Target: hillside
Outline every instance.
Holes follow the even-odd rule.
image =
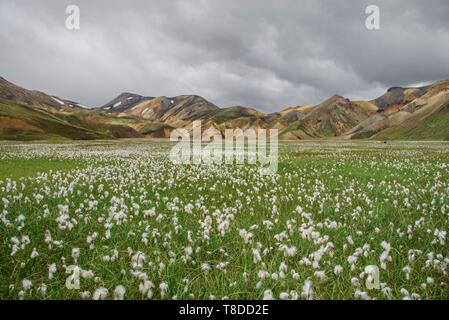
[[[77,140],[103,139],[108,138],[108,136],[70,123],[44,110],[12,102],[0,101],[0,139],[13,140],[31,140],[42,139],[63,138]]]
[[[120,116],[125,116],[129,115],[139,117],[143,119],[154,121],[163,122],[170,125],[178,127],[185,125],[189,122],[198,119],[212,111],[217,111],[219,108],[202,97],[194,95],[186,95],[168,98],[163,96],[155,98],[148,97],[144,97],[137,95],[123,94],[113,100],[114,105],[110,106],[110,102],[105,108],[103,105],[102,110]]]
[[[301,117],[281,131],[281,138],[290,139],[320,138],[340,136],[357,125],[357,124],[366,119],[375,111],[361,104],[357,104],[341,96],[335,95],[322,103],[311,108],[307,113],[303,113]]]
[[[407,140],[449,140],[449,89],[437,93],[431,92],[420,100],[412,102],[402,108],[397,115],[401,114],[400,119],[384,130],[373,136],[374,139]]]
[[[267,114],[248,107],[238,106],[220,108],[200,96],[192,95],[150,97],[124,92],[101,107],[90,109],[84,108],[78,103],[41,92],[25,89],[0,77],[0,139],[26,140],[31,139],[63,138],[72,139],[106,139],[148,137],[168,138],[175,128],[185,128],[190,130],[193,121],[201,119],[203,130],[213,127],[223,132],[227,129],[240,128],[244,130],[249,128],[260,129],[278,129],[281,139],[291,140],[325,138],[364,139],[449,140],[449,81],[439,81],[427,86],[415,88],[392,87],[385,94],[375,99],[367,101],[352,101],[339,95],[335,95],[319,104],[288,107],[278,112]]]
[[[8,81],[2,77],[0,77],[0,100],[10,101],[16,103],[36,107],[47,110],[66,110],[70,112],[76,110],[82,109],[81,105],[75,102],[61,99],[55,96],[51,96],[39,91],[31,90],[26,89],[16,85]]]
[[[134,106],[140,102],[146,100],[150,100],[155,98],[153,97],[146,97],[132,93],[124,92],[101,107],[99,108],[102,110],[109,113],[115,113],[126,112]]]
[[[393,89],[397,92],[403,91],[402,98],[397,95],[395,99],[391,100],[388,106],[385,105],[367,119],[356,126],[345,134],[345,138],[355,139],[362,138],[383,139],[420,140],[447,140],[449,136],[449,132],[448,111],[447,106],[449,103],[449,81],[439,81],[431,85],[416,89]]]

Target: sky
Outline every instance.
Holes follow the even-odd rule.
[[[449,0],[349,0],[343,1],[325,0],[178,0],[89,1],[71,0],[0,0],[0,76],[29,89],[35,89],[89,106],[101,106],[123,92],[130,92],[147,96],[173,96],[185,94],[198,94],[221,107],[239,105],[252,107],[267,112],[280,110],[284,107],[318,103],[335,94],[339,94],[352,99],[372,99],[384,93],[387,88],[394,86],[412,86],[449,78]],[[364,24],[368,16],[365,12],[367,5],[377,5],[380,10],[380,30],[368,30]],[[80,30],[66,29],[66,7],[73,4],[80,8]]]

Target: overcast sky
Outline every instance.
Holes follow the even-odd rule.
[[[26,88],[36,89],[90,106],[101,106],[120,93],[126,91],[149,96],[197,94],[222,107],[234,105],[251,106],[263,111],[274,111],[290,105],[317,103],[334,94],[340,94],[353,99],[359,98],[370,99],[382,94],[387,87],[403,86],[449,78],[449,0],[328,1],[306,0],[204,0],[172,1],[162,0],[130,1],[0,0],[0,75]],[[77,31],[69,31],[65,26],[65,10],[68,4],[77,4],[81,11],[81,28]],[[370,3],[380,6],[380,31],[370,31],[365,26],[365,9]]]

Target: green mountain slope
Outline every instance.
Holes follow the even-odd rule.
[[[76,140],[85,139],[100,139],[109,138],[106,135],[78,126],[72,124],[62,119],[47,111],[7,101],[0,101],[0,139],[15,140],[30,140],[41,139],[64,138]]]
[[[377,139],[394,140],[449,140],[449,102],[440,110],[418,121],[406,121],[400,125],[391,127],[384,130],[373,138]]]

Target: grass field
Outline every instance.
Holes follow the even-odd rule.
[[[449,144],[440,142],[295,142],[280,144],[278,173],[273,176],[261,176],[253,165],[173,165],[168,157],[171,145],[167,143],[135,140],[113,142],[0,143],[0,299],[302,299],[449,299],[449,249],[447,238],[449,223]],[[370,265],[379,266],[380,289],[367,290],[365,282],[371,271],[364,268]],[[66,282],[75,284],[79,277],[79,288],[67,289]]]

